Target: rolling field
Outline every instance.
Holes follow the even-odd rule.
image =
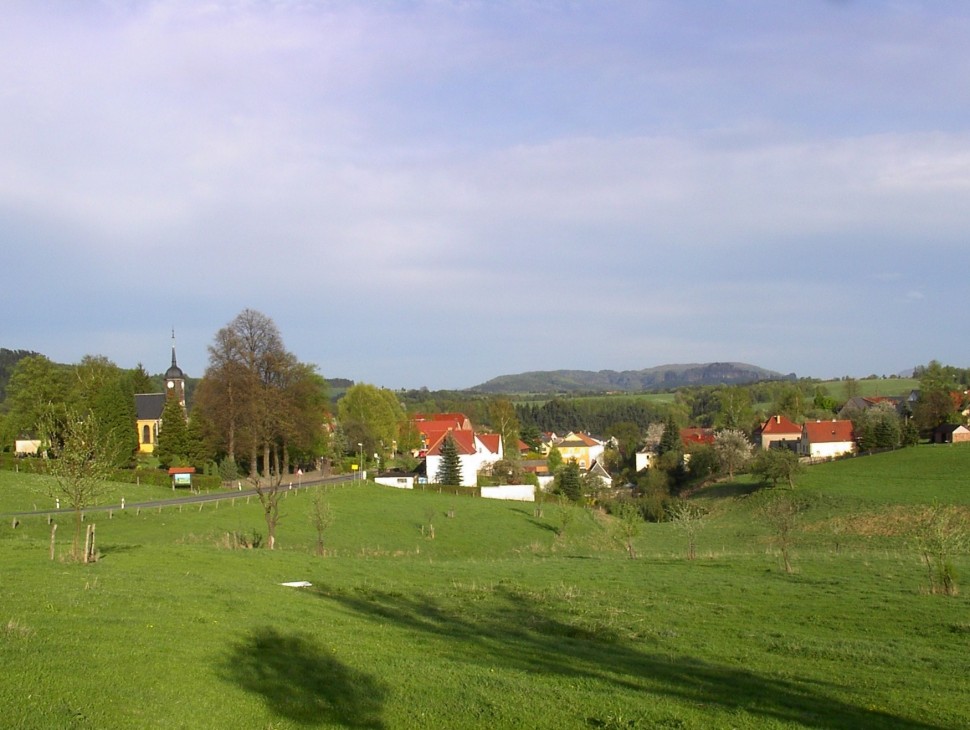
[[[27,728],[282,728],[337,727],[378,728],[950,728],[969,727],[970,583],[954,597],[930,594],[926,570],[912,544],[913,521],[934,501],[970,506],[970,447],[922,447],[811,468],[794,493],[804,502],[794,539],[792,575],[782,571],[773,530],[758,515],[769,495],[743,482],[709,488],[694,499],[710,513],[698,537],[698,560],[686,561],[686,538],[676,524],[644,524],[635,542],[638,559],[628,559],[607,516],[588,511],[571,511],[562,537],[560,507],[550,503],[538,518],[530,505],[354,485],[332,487],[322,494],[334,518],[324,535],[325,557],[314,554],[313,490],[290,494],[282,503],[278,551],[233,549],[231,536],[265,532],[256,501],[96,515],[101,561],[88,567],[48,558],[50,529],[44,516],[0,522],[0,714],[4,726]],[[0,476],[0,512],[15,511],[43,488],[20,474]],[[970,579],[970,562],[965,552],[956,558],[959,573]],[[280,583],[307,580],[312,586],[292,589]],[[70,535],[57,534],[64,552]]]

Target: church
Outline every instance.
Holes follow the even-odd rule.
[[[171,365],[164,375],[165,391],[158,393],[135,394],[135,401],[138,438],[138,452],[142,454],[150,454],[154,453],[162,420],[162,414],[165,404],[170,400],[177,399],[184,412],[186,408],[185,391],[185,375],[177,364],[174,336],[173,332]]]

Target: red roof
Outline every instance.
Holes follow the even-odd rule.
[[[685,446],[697,444],[703,444],[712,445],[715,440],[715,433],[713,429],[696,427],[688,427],[680,430],[680,437]]]
[[[501,434],[486,433],[488,434],[479,434],[478,438],[482,445],[492,453],[496,455],[500,454],[501,442]]]
[[[810,443],[831,443],[854,442],[854,435],[852,422],[848,420],[832,420],[807,422],[802,427]]]
[[[801,434],[803,428],[783,415],[774,415],[765,422],[761,428],[762,434],[775,435],[786,434]]]
[[[440,455],[441,451],[441,447],[446,437],[450,435],[454,441],[459,455],[468,455],[477,453],[475,442],[475,436],[474,432],[470,430],[461,429],[444,432],[440,434],[439,438],[433,443],[429,441],[428,455]]]

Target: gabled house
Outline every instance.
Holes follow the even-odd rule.
[[[970,442],[970,429],[961,424],[942,424],[933,430],[933,443],[966,443]]]
[[[588,472],[588,475],[599,479],[604,489],[612,488],[613,484],[613,480],[611,476],[604,466],[599,461],[595,461],[592,465]]]
[[[581,469],[588,470],[596,460],[601,458],[605,450],[604,444],[585,433],[579,432],[571,432],[555,444],[565,462],[575,460]]]
[[[777,448],[789,448],[793,450],[797,450],[802,438],[802,427],[783,415],[774,415],[760,426],[758,435],[762,449]]]
[[[451,437],[455,444],[459,459],[461,472],[461,486],[476,486],[478,473],[485,465],[494,463],[502,458],[502,447],[500,434],[487,434],[477,435],[472,429],[448,430],[443,433],[429,446],[425,458],[427,475],[429,483],[436,483],[438,471],[441,465],[441,448],[447,438]]]
[[[807,422],[802,426],[801,453],[813,458],[831,458],[854,452],[856,448],[852,422],[847,420],[819,420]]]

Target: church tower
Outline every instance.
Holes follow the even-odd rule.
[[[172,330],[172,353],[171,366],[165,373],[164,378],[166,401],[173,399],[177,399],[183,410],[186,408],[185,389],[185,375],[177,364],[174,329]]]

